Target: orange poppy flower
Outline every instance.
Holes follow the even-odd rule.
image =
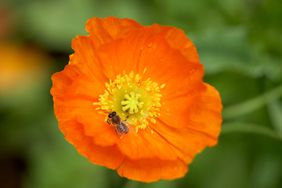
[[[33,88],[35,88],[40,85],[43,80],[44,76],[47,75],[46,67],[48,66],[48,57],[37,49],[34,49],[27,46],[15,44],[15,43],[1,41],[0,44],[0,98],[12,97],[11,99],[16,96],[19,97],[24,95],[25,91],[29,91]]]
[[[72,45],[74,52],[70,57],[69,64],[60,72],[56,73],[52,76],[53,86],[50,92],[53,96],[55,113],[61,130],[69,142],[75,146],[78,151],[92,162],[116,170],[120,176],[139,181],[150,182],[162,179],[172,179],[183,177],[188,169],[187,165],[192,161],[196,154],[203,150],[207,146],[215,146],[221,127],[221,113],[222,107],[219,93],[211,86],[203,82],[203,67],[199,62],[199,58],[194,45],[185,35],[183,31],[173,27],[154,24],[150,26],[143,26],[132,20],[110,17],[102,19],[96,18],[89,19],[86,26],[89,36],[78,36],[73,40]]]

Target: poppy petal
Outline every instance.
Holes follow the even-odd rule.
[[[149,78],[160,84],[166,83],[166,87],[162,91],[164,98],[171,98],[187,93],[187,90],[193,89],[202,82],[203,72],[203,68],[201,64],[197,63],[189,63],[185,58],[178,50],[171,48],[164,37],[156,34],[155,33],[152,27],[148,27],[134,31],[127,38],[114,41],[107,45],[105,45],[97,50],[98,55],[103,65],[103,68],[108,78],[113,79],[119,74],[123,72],[129,73],[133,70],[141,75],[144,73],[144,79]]]
[[[214,88],[207,84],[206,85],[206,89],[190,107],[189,111],[186,111],[186,115],[184,119],[180,113],[179,118],[180,120],[182,117],[183,122],[177,122],[181,124],[178,128],[173,121],[179,115],[175,114],[172,121],[167,120],[163,121],[159,121],[155,126],[151,127],[153,129],[161,135],[171,144],[181,151],[184,155],[182,156],[184,160],[188,162],[191,161],[192,157],[203,149],[207,146],[214,146],[217,142],[217,138],[219,134],[221,127],[221,123],[222,119],[221,114],[221,104],[220,97],[218,93]],[[189,138],[189,142],[187,142],[187,138]],[[218,108],[213,108],[215,106]]]
[[[90,33],[90,37],[95,41],[95,46],[98,47],[103,44],[111,42],[116,39],[126,37],[131,31],[136,29],[142,27],[141,25],[133,20],[125,18],[124,19],[120,19],[113,17],[107,17],[102,19],[100,18],[93,18],[88,20],[86,26],[86,30]]]
[[[85,135],[90,137],[93,138],[94,143],[101,146],[111,146],[115,144],[118,140],[119,138],[116,132],[114,127],[110,125],[105,122],[105,115],[103,114],[98,114],[96,110],[93,109],[92,111],[88,111],[82,114],[81,114],[77,117],[77,121],[83,125]]]
[[[64,120],[71,119],[78,114],[80,114],[82,110],[86,112],[95,108],[92,103],[98,100],[98,96],[103,92],[105,88],[104,83],[107,79],[102,73],[103,72],[94,52],[94,48],[92,44],[91,40],[85,37],[78,37],[73,40],[73,46],[75,53],[71,55],[70,62],[63,71],[57,73],[52,76],[53,86],[51,90],[51,94],[53,95],[55,103],[55,112],[57,117],[60,121]]]
[[[176,153],[175,153],[173,148],[158,134],[153,131],[152,131],[149,127],[144,130],[139,130],[137,134],[134,130],[135,129],[130,130],[128,134],[122,136],[118,142],[117,141],[117,145],[121,152],[129,158],[131,159],[150,158],[157,158],[165,160],[175,160],[177,157]]]
[[[199,93],[202,89],[202,92],[205,88],[204,84],[202,84],[190,91],[188,91],[184,94],[177,97],[172,97],[168,99],[164,96],[163,95],[162,105],[159,118],[161,121],[165,122],[169,125],[176,128],[181,128],[185,127],[190,120],[188,117],[191,106],[197,101]]]
[[[187,165],[182,161],[178,159],[176,160],[169,161],[165,160],[156,159],[152,158],[154,159],[143,159],[135,160],[125,159],[122,164],[118,169],[118,173],[120,176],[129,178],[135,180],[149,183],[150,182],[156,181],[161,179],[168,180],[183,177],[188,170]]]
[[[183,30],[173,27],[168,26],[166,27],[165,27],[161,30],[164,30],[165,37],[171,47],[180,51],[183,56],[191,63],[199,63],[199,57],[196,49],[194,44],[193,43],[186,35]],[[157,28],[158,27],[161,28],[161,26],[157,24],[155,24]]]
[[[142,50],[139,61],[137,62],[138,68],[136,69],[140,72],[146,71],[144,75],[145,78],[150,78],[156,82],[160,84],[165,84],[165,88],[162,89],[162,93],[164,97],[171,98],[175,96],[181,95],[194,88],[202,82],[203,72],[203,66],[198,63],[191,63],[177,50],[171,47],[163,36],[158,34],[154,34],[154,26],[143,29],[145,31],[140,32],[143,36],[143,37],[148,39],[142,41],[148,41],[143,45],[138,47]],[[128,40],[132,39],[129,36],[127,39]]]
[[[115,169],[119,167],[122,162],[124,158],[124,157],[115,146],[110,146],[106,147],[95,145],[92,140],[92,138],[85,135],[84,134],[83,126],[80,124],[74,121],[68,121],[63,123],[59,123],[60,128],[64,134],[66,139],[67,140],[76,147],[77,150],[84,156],[88,158],[91,162],[105,166],[111,169]]]
[[[222,116],[221,118],[222,106],[220,96],[216,89],[211,86],[207,84],[203,84],[201,88],[199,86],[198,90],[189,94],[178,97],[173,98],[169,100],[165,100],[162,104],[161,114],[159,119],[164,122],[170,126],[177,128],[181,128],[188,127],[192,129],[204,132],[208,134],[217,136],[219,134],[221,126]],[[177,106],[174,104],[178,104]]]
[[[90,80],[95,81],[97,81],[95,83],[96,87],[101,88],[103,88],[103,83],[108,80],[107,79],[103,73],[103,68],[99,59],[96,54],[96,52],[93,41],[88,37],[82,36],[78,36],[72,40],[72,48],[74,49],[75,53],[71,56],[70,60],[70,64],[74,65],[78,65],[78,68],[79,66],[81,72],[86,76],[90,77]]]
[[[208,84],[205,84],[206,88],[205,92],[201,92],[198,99],[194,101],[194,102],[190,107],[188,112],[187,110],[188,117],[186,118],[191,121],[187,122],[187,127],[196,130],[203,132],[217,138],[219,134],[221,129],[222,119],[222,105],[221,98],[219,93],[215,88]],[[215,142],[212,144],[208,146],[211,146],[217,143]]]
[[[103,67],[106,72],[105,73],[109,78],[113,79],[119,74],[125,72],[129,73],[134,69],[138,74],[138,64],[142,55],[143,55],[143,50],[147,45],[150,41],[153,36],[151,31],[142,29],[141,33],[140,31],[132,32],[126,39],[119,39],[111,42],[111,43],[104,45],[97,50],[98,52],[99,58],[103,63]]]
[[[214,143],[216,138],[214,138],[196,131],[188,129],[189,128],[183,129],[178,129],[171,127],[168,125],[160,121],[158,121],[152,129],[164,137],[167,141],[169,143],[179,151],[181,151],[179,157],[183,158],[181,159],[188,163],[192,160],[194,156],[210,143]],[[187,138],[189,138],[189,142],[188,143]]]
[[[84,110],[93,109],[93,104],[92,106],[93,101],[97,101],[98,99],[97,95],[95,96],[97,93],[96,88],[92,87],[92,86],[87,79],[81,77],[80,71],[75,66],[71,65],[67,65],[63,71],[57,73],[52,76],[53,86],[51,90],[51,94],[53,95],[55,113],[59,121],[71,119],[77,114],[81,112],[80,110]]]

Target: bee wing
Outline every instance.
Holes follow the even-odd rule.
[[[108,124],[112,126],[114,126],[114,122],[113,124],[112,119],[108,118],[107,121]]]

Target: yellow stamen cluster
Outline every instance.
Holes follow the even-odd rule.
[[[137,133],[139,129],[144,129],[148,126],[149,122],[156,123],[156,117],[160,116],[161,99],[161,95],[160,91],[165,85],[163,84],[160,86],[149,78],[143,80],[141,76],[132,72],[128,74],[124,73],[117,76],[113,81],[111,79],[106,85],[106,89],[104,93],[99,96],[99,102],[93,104],[98,106],[97,109],[103,111],[107,113],[114,111],[121,117],[121,119],[127,122],[129,126],[133,126]]]

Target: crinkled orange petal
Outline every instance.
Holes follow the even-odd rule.
[[[166,87],[162,90],[163,98],[172,98],[184,94],[198,86],[202,82],[203,68],[201,64],[197,63],[189,63],[185,57],[178,51],[170,47],[164,36],[155,33],[152,27],[146,27],[132,32],[124,39],[120,39],[103,46],[96,51],[103,65],[106,74],[108,78],[113,79],[119,74],[123,72],[129,72],[133,71],[143,75],[145,69],[144,79],[149,78],[160,84],[166,83]]]
[[[70,58],[70,62],[63,71],[57,73],[52,76],[53,86],[51,90],[51,95],[52,93],[54,99],[55,113],[59,121],[71,119],[76,115],[81,113],[81,110],[95,109],[92,103],[98,100],[98,96],[104,91],[105,87],[105,81],[107,81],[106,77],[104,76],[102,68],[94,52],[94,48],[90,39],[83,37],[78,37],[73,40],[73,47],[75,52]]]
[[[96,110],[92,110],[79,115],[76,120],[83,125],[85,135],[93,138],[94,143],[101,146],[109,146],[113,145],[117,142],[119,138],[115,131],[115,127],[111,126],[105,122],[105,114],[98,114]]]
[[[81,73],[75,74],[75,70],[73,65],[68,65],[63,72],[56,73],[52,78],[54,83],[51,91],[52,95],[53,93],[55,114],[59,121],[77,120],[81,120],[84,127],[85,132],[86,136],[92,136],[95,144],[105,146],[114,144],[117,138],[116,133],[109,126],[105,124],[104,119],[105,114],[103,116],[97,113],[97,106],[93,105],[93,102],[97,102],[98,98],[99,92],[94,84],[82,75],[81,77]],[[85,121],[85,119],[89,120],[91,121]]]
[[[55,97],[53,98],[55,105],[54,103],[54,108],[55,114],[59,122],[67,121],[70,120],[74,120],[78,114],[82,114],[88,112],[88,111],[93,109],[93,105],[92,104],[89,100],[81,98],[70,98],[69,96],[68,100],[63,99],[61,98]]]
[[[156,158],[164,160],[174,160],[178,157],[177,156],[174,150],[159,134],[155,133],[149,128],[148,128],[144,130],[140,130],[137,134],[134,130],[135,129],[130,130],[128,134],[122,136],[120,139],[117,143],[117,145],[121,152],[129,158],[132,159],[153,158]]]
[[[164,99],[162,101],[162,105],[160,113],[159,119],[173,127],[178,128],[182,128],[186,126],[187,124],[189,113],[192,105],[196,102],[200,92],[204,91],[205,87],[204,84],[202,84],[189,91],[188,91],[184,94],[177,97],[171,97],[167,99],[163,95]]]
[[[120,19],[113,17],[107,17],[105,18],[93,18],[88,20],[86,26],[86,30],[90,33],[90,37],[94,40],[96,48],[97,47],[98,47],[106,43],[107,43],[111,42],[116,39],[126,37],[131,31],[136,29],[142,27],[141,25],[133,20],[125,18],[124,19]]]
[[[194,89],[202,82],[203,70],[202,64],[190,63],[181,55],[179,51],[172,49],[163,38],[159,37],[152,40],[152,46],[143,50],[146,55],[142,56],[139,65],[139,70],[147,69],[145,75],[160,84],[166,84],[162,91],[163,100],[172,98],[176,96],[182,95]]]
[[[155,126],[151,128],[164,137],[167,141],[169,143],[179,151],[181,151],[182,152],[178,153],[179,157],[183,160],[188,163],[193,159],[195,155],[208,145],[212,145],[212,144],[216,143],[216,137],[210,137],[210,135],[203,134],[202,132],[194,131],[196,130],[186,128],[178,129],[172,127],[168,125],[163,122],[160,121],[155,124]]]
[[[187,122],[187,127],[196,130],[200,131],[215,137],[216,138],[217,138],[219,134],[221,129],[222,119],[222,104],[220,95],[216,89],[212,86],[208,84],[205,84],[206,88],[206,90],[199,95],[198,99],[194,101],[194,102],[190,107],[188,112],[187,113],[187,119],[189,119],[189,122]],[[214,143],[209,145],[210,146],[214,145],[217,143],[215,141]]]
[[[183,153],[182,159],[187,162],[191,161],[196,154],[202,150],[207,146],[212,146],[216,144],[217,140],[221,127],[221,123],[222,119],[221,114],[221,110],[222,108],[219,94],[214,88],[207,84],[206,85],[206,89],[198,98],[194,103],[190,105],[190,108],[185,117],[186,119],[182,116],[178,118],[183,118],[183,122],[177,122],[181,124],[178,129],[175,125],[173,125],[174,121],[160,121],[154,126],[150,127],[164,137],[167,141]],[[174,118],[175,117],[178,116],[177,114],[174,114]],[[165,108],[173,108],[168,106]]]
[[[164,38],[165,38],[167,44],[165,44],[166,48],[163,53],[159,52],[160,56],[150,61],[144,61],[151,65],[157,65],[156,69],[150,72],[160,72],[156,70],[162,66],[158,60],[158,59],[162,60],[162,55],[169,53],[169,48],[176,50],[174,54],[179,57],[167,63],[171,66],[178,66],[182,67],[182,71],[178,71],[178,75],[173,76],[170,74],[163,74],[170,78],[171,81],[175,81],[173,85],[175,86],[180,85],[188,90],[189,88],[193,88],[200,80],[202,83],[203,70],[202,65],[199,64],[199,59],[197,51],[194,45],[191,40],[187,37],[183,31],[177,28],[169,26],[162,26],[157,24],[153,24],[153,25],[149,27],[151,31]],[[175,88],[171,90],[175,93],[169,93],[163,96],[169,98],[183,94],[181,88]],[[179,74],[182,74],[186,76],[177,80],[174,78],[179,78]],[[185,63],[179,56],[178,51],[185,59]],[[168,69],[170,73],[172,69]],[[150,58],[152,57],[144,56]],[[197,65],[192,65],[194,63]],[[187,70],[189,72],[184,72]],[[152,53],[155,54],[157,53]],[[162,91],[165,92],[167,91]]]
[[[87,78],[83,76],[72,77],[74,78],[72,79],[67,81],[65,80],[64,82],[65,72],[60,72],[53,75],[52,78],[54,85],[51,91],[54,96],[63,98],[72,97],[88,98],[89,100],[93,101],[97,100],[100,89],[99,89],[93,85],[93,82]],[[68,69],[71,70],[72,68]]]
[[[218,135],[220,131],[221,127],[222,118],[221,114],[222,110],[222,105],[220,96],[217,90],[208,84],[203,84],[203,86],[193,93],[179,97],[174,98],[170,100],[166,100],[163,102],[163,106],[161,110],[161,114],[159,118],[161,120],[167,124],[173,127],[180,128],[188,127],[192,129],[204,132],[211,135]],[[174,104],[178,104],[177,106]],[[173,114],[173,118],[171,118]]]
[[[172,49],[162,37],[157,37],[151,40],[151,45],[143,50],[144,55],[140,57],[139,70],[147,69],[145,75],[160,84],[165,84],[165,86],[162,90],[163,99],[170,98],[184,94],[188,91],[193,89],[201,83],[203,74],[203,68],[201,64],[189,63],[179,51]]]
[[[80,68],[80,72],[91,79],[97,88],[104,88],[104,84],[107,80],[106,76],[103,73],[103,66],[102,68],[101,62],[97,56],[93,41],[88,37],[83,36],[79,36],[72,40],[72,48],[74,49],[75,53],[71,55],[69,64],[76,65]]]
[[[194,44],[193,43],[186,35],[183,31],[183,30],[173,27],[169,26],[163,27],[157,24],[154,24],[154,27],[156,27],[164,31],[164,34],[167,41],[171,47],[180,51],[182,55],[186,58],[189,63],[199,63],[199,57],[196,49]]]
[[[135,160],[125,159],[121,166],[118,169],[118,173],[120,176],[127,177],[127,178],[135,180],[149,183],[150,182],[156,181],[161,179],[168,180],[179,178],[184,176],[188,170],[187,165],[182,161],[178,159],[169,161],[170,160],[161,160],[157,158],[154,158],[150,159],[143,159]]]
[[[59,123],[59,126],[63,133],[64,133],[65,137],[70,143],[74,145],[79,152],[80,153],[87,158],[92,162],[96,164],[102,165],[112,169],[115,169],[119,167],[122,162],[124,158],[124,157],[115,146],[110,146],[106,147],[100,146],[94,144],[91,137],[86,136],[84,133],[83,126],[80,124],[74,121],[68,121],[63,123]]]
[[[97,93],[97,90],[87,79],[80,77],[80,72],[75,66],[69,65],[65,67],[64,71],[57,73],[52,76],[53,86],[51,90],[51,93],[53,96],[55,112],[57,118],[60,121],[71,119],[77,114],[79,114],[84,111],[88,111],[89,109],[93,109],[93,104],[92,106],[93,101],[97,101],[98,99],[97,95],[94,94]]]
[[[79,69],[75,66],[73,66],[67,65],[63,71],[59,72],[56,73],[52,75],[52,79],[53,85],[51,89],[51,94],[54,96],[65,96],[62,94],[69,90],[69,85],[71,85],[72,84],[74,80],[78,78],[80,74]]]
[[[106,74],[108,78],[113,79],[119,74],[126,72],[128,73],[132,71],[138,73],[138,66],[140,59],[143,54],[143,50],[147,45],[150,41],[153,36],[151,30],[145,30],[142,28],[137,31],[133,32],[128,36],[124,39],[119,39],[111,42],[111,43],[101,46],[97,51],[98,56],[101,61],[104,68]]]

